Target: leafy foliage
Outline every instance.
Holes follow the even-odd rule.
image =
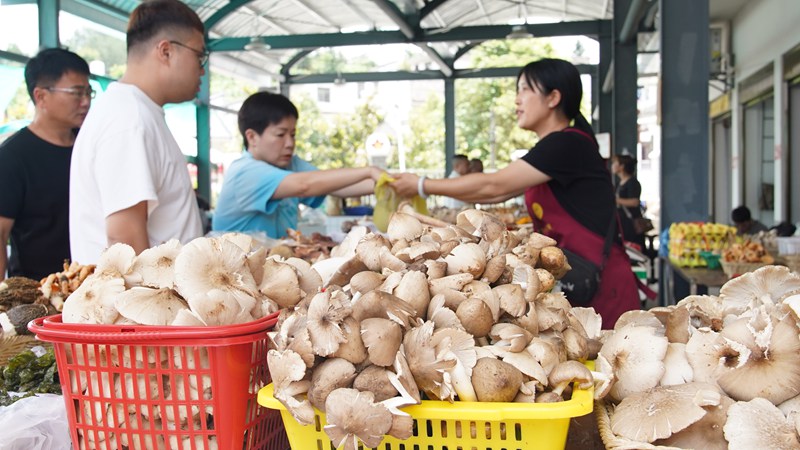
[[[366,152],[363,146],[368,136],[374,132],[383,121],[384,117],[377,109],[370,98],[356,108],[352,113],[336,116],[329,122],[323,118],[316,104],[307,95],[293,99],[300,113],[296,138],[297,146],[296,152],[301,158],[311,161],[320,169],[326,169],[363,166],[369,164]]]
[[[104,62],[106,66],[106,72],[109,77],[116,79],[122,76],[125,70],[127,57],[126,42],[123,40],[95,30],[86,28],[77,31],[66,44],[68,48],[81,56],[88,61],[98,60]]]

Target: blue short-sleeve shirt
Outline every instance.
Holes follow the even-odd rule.
[[[285,236],[287,228],[296,228],[298,220],[298,207],[301,202],[311,207],[317,207],[323,203],[325,196],[304,198],[292,197],[280,199],[272,199],[273,195],[284,178],[291,173],[318,170],[312,164],[295,156],[287,169],[279,168],[268,163],[254,158],[249,152],[245,151],[242,156],[231,164],[226,174],[223,186],[219,195],[212,223],[212,230],[217,231],[264,231],[269,237],[278,238]]]

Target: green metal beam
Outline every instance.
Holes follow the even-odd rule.
[[[39,43],[39,48],[55,48],[59,47],[59,24],[58,17],[60,8],[59,0],[37,0],[38,10],[38,21]]]
[[[24,64],[27,64],[30,58],[26,56],[2,50],[0,50],[0,59],[3,59],[13,61]]]
[[[210,124],[210,75],[207,70],[201,79],[201,87],[197,97],[196,104],[197,157],[195,161],[197,168],[197,173],[198,191],[201,196],[211,201],[211,193],[210,189],[211,177],[210,152],[211,143]]]
[[[444,106],[445,118],[445,171],[443,175],[445,178],[452,170],[452,160],[455,155],[456,141],[455,110],[455,79],[449,78],[444,81],[444,92],[445,102]]]
[[[420,31],[418,27],[419,20],[415,25],[411,25],[403,13],[394,3],[388,0],[372,0],[374,4],[390,18],[400,29],[404,36],[411,39]]]
[[[229,15],[231,13],[254,0],[232,0],[227,3],[208,18],[204,23],[206,31],[207,32],[219,22]]]
[[[456,61],[463,56],[472,49],[479,45],[479,43],[477,42],[469,42],[458,49],[458,51],[454,54],[453,59],[452,57],[454,63]]]
[[[126,32],[129,14],[117,9],[110,11],[106,9],[99,9],[96,4],[80,0],[61,0],[61,10],[76,16],[81,17],[93,23],[105,26],[111,29],[122,32]]]
[[[264,40],[274,49],[290,49],[387,44],[465,41],[476,42],[494,39],[504,39],[511,31],[511,25],[492,25],[488,26],[479,26],[461,27],[446,31],[426,30],[412,38],[406,37],[402,31],[376,31],[345,33],[333,33],[263,36]],[[528,24],[528,30],[538,37],[583,35],[594,36],[602,36],[611,32],[611,22],[604,20],[583,21],[537,24]],[[250,36],[212,39],[207,43],[212,51],[242,51],[251,38]]]
[[[290,71],[292,67],[315,50],[316,49],[305,49],[307,50],[302,50],[296,53],[289,61],[282,65],[280,72],[284,77],[288,78],[290,75]]]
[[[435,70],[417,71],[369,72],[337,73],[298,75],[288,75],[284,84],[300,84],[333,83],[336,78],[340,76],[349,82],[399,81],[404,80],[459,79],[484,78],[513,77],[517,76],[522,67],[500,67],[480,69],[467,69],[455,70],[452,77],[444,77],[440,71]],[[597,65],[580,64],[576,66],[581,74],[597,76]]]

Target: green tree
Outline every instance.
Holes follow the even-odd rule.
[[[498,168],[504,167],[510,160],[510,153],[517,148],[528,148],[535,142],[532,134],[517,127],[515,111],[516,80],[512,78],[485,78],[458,80],[456,84],[456,153],[463,153],[472,158],[481,158],[488,168],[492,146],[491,136],[494,136],[495,159]],[[522,66],[535,59],[553,56],[554,51],[548,40],[534,39],[523,39],[519,40],[499,40],[487,41],[470,52],[472,66],[478,68]]]
[[[101,32],[87,28],[77,31],[65,44],[68,48],[81,56],[88,61],[98,60],[104,62],[106,67],[106,74],[110,77],[115,79],[121,77],[124,72],[126,65],[127,53],[125,41]]]
[[[383,121],[383,117],[373,104],[373,99],[369,98],[355,109],[352,113],[336,116],[331,122],[327,122],[321,115],[317,106],[306,94],[293,99],[298,108],[300,116],[296,138],[297,146],[297,154],[302,158],[310,161],[320,169],[327,169],[347,167],[356,167],[368,164],[368,159],[364,147],[367,137],[376,130]]]
[[[407,145],[406,166],[412,169],[423,169],[427,170],[440,169],[444,168],[444,108],[442,97],[438,95],[431,95],[423,105],[413,111],[409,119],[409,130],[404,139]]]
[[[312,74],[346,72],[367,72],[372,70],[376,67],[375,63],[365,56],[354,58],[347,58],[339,51],[333,48],[323,48],[304,58],[296,65],[293,72],[296,74]]]

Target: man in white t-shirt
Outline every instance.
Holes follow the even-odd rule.
[[[185,243],[202,235],[202,225],[186,164],[186,160],[165,122],[163,104],[191,100],[198,92],[208,54],[204,44],[204,25],[195,12],[179,0],[153,0],[141,4],[131,13],[127,33],[127,70],[119,82],[111,84],[108,89],[94,104],[84,123],[73,150],[70,183],[70,236],[72,259],[83,264],[96,263],[102,251],[114,243],[120,242],[130,244],[137,253],[173,238]]]

